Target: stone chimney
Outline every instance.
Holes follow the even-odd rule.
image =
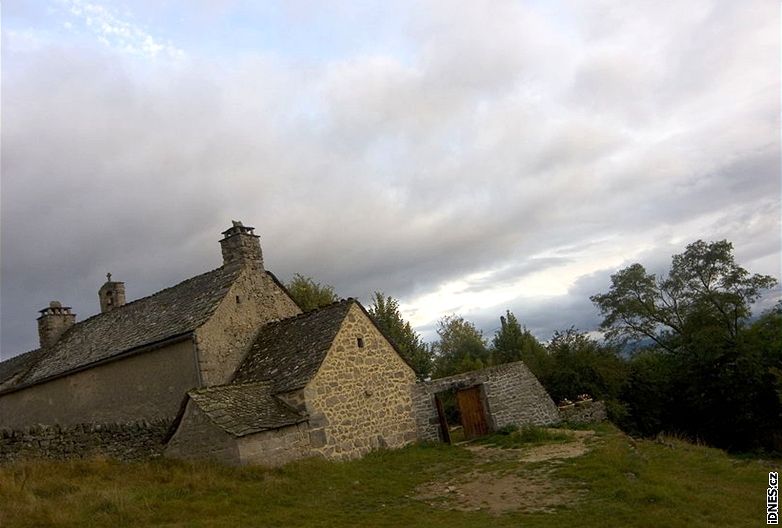
[[[100,288],[98,292],[101,310],[101,313],[105,313],[110,311],[115,308],[122,306],[126,303],[125,290],[124,282],[111,281],[111,273],[107,273],[107,282]]]
[[[224,266],[243,265],[252,264],[263,270],[263,260],[261,248],[258,236],[254,234],[254,228],[243,226],[242,222],[238,221],[232,221],[232,227],[222,233],[224,237],[220,242],[221,246]]]
[[[63,307],[59,301],[51,301],[48,308],[40,310],[41,316],[37,319],[38,323],[39,339],[41,348],[48,348],[58,341],[61,336],[72,326],[74,325],[76,316],[72,313],[70,307]]]

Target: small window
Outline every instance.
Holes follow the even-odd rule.
[[[357,344],[358,348],[363,348],[364,346],[364,341],[362,337],[358,337],[357,340]]]
[[[237,295],[236,298],[236,303],[239,304],[240,304],[241,300],[240,301],[240,296]]]

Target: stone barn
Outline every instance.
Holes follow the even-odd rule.
[[[477,437],[510,425],[553,425],[561,420],[558,409],[544,388],[523,362],[514,362],[416,384],[413,388],[413,396],[419,439],[429,441],[450,441],[448,426],[440,395],[448,391],[454,392],[466,438]]]

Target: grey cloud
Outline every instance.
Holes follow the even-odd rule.
[[[278,54],[259,54],[140,67],[120,55],[57,44],[4,55],[2,154],[2,354],[11,355],[35,346],[35,311],[54,297],[74,306],[81,319],[97,311],[96,291],[108,270],[127,282],[130,297],[138,297],[220,264],[217,237],[232,218],[254,224],[261,235],[268,267],[284,279],[299,271],[334,285],[339,293],[366,298],[376,289],[409,301],[445,282],[479,271],[500,270],[469,289],[506,283],[549,265],[586,259],[617,244],[651,244],[644,257],[661,254],[663,263],[694,238],[734,240],[739,256],[779,270],[779,209],[778,80],[767,72],[776,71],[776,51],[768,51],[769,34],[778,32],[759,1],[745,14],[708,1],[702,12],[683,14],[656,6],[649,13],[624,4],[599,4],[554,20],[533,7],[513,3],[454,10],[449,3],[433,2],[408,14],[410,55],[403,58],[366,52],[306,65]],[[517,300],[508,305],[543,340],[556,328],[595,326],[597,318],[587,296],[607,288],[609,270],[581,278],[565,297]],[[471,313],[489,330],[504,309]]]

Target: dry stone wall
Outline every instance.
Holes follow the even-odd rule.
[[[607,419],[607,413],[604,401],[595,401],[593,402],[586,402],[577,404],[570,408],[560,409],[561,420],[565,422],[576,424],[595,423],[603,421]]]
[[[102,455],[127,461],[158,457],[162,452],[164,447],[163,443],[170,423],[164,420],[152,422],[142,422],[118,424],[82,424],[66,427],[56,426],[40,426],[19,430],[0,430],[0,462],[8,462],[25,458],[47,458],[56,459],[79,458],[95,455]]]
[[[415,380],[415,373],[402,359],[359,307],[354,304],[350,309],[319,371],[304,390],[310,421],[310,441],[312,452],[333,459],[346,459],[359,457],[374,449],[400,447],[416,439],[416,430],[410,390]]]
[[[494,430],[509,425],[551,425],[560,421],[558,410],[551,398],[537,379],[522,362],[515,362],[416,384],[413,388],[413,399],[419,439],[425,441],[441,441],[439,422],[435,402],[435,395],[446,390],[467,388],[475,386],[482,386],[484,408],[489,427]]]

